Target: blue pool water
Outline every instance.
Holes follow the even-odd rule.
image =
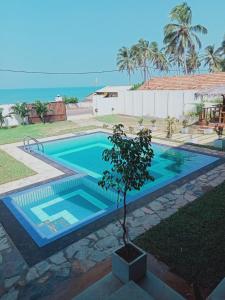
[[[116,200],[117,198],[113,191],[104,191],[97,185],[103,171],[110,168],[110,165],[102,160],[102,150],[112,147],[105,133],[97,133],[67,139],[44,143],[44,153],[39,153],[51,160],[69,168],[77,172],[77,175],[29,190],[15,194],[3,199],[5,203],[39,246],[43,246],[60,237],[83,226],[88,223],[116,209],[117,205]],[[144,196],[201,168],[210,164],[219,158],[157,144],[153,144],[154,156],[150,170],[151,175],[155,178],[155,182],[149,182],[139,191],[133,191],[128,194],[128,202],[135,201]],[[34,147],[33,151],[39,152]]]
[[[94,220],[101,215],[104,215],[107,211],[115,208],[115,195],[111,190],[106,194],[101,190],[93,179],[88,176],[76,175],[63,179],[28,190],[24,192],[17,193],[3,199],[4,202],[11,211],[37,244],[41,247],[69,233],[75,229],[77,229]]]

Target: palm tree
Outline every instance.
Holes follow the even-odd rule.
[[[6,119],[12,116],[10,114],[6,115],[3,115],[3,108],[0,108],[0,128],[2,128],[4,123],[5,123]]]
[[[150,45],[150,59],[152,63],[155,68],[161,71],[165,71],[167,72],[169,68],[169,62],[165,53],[162,48],[161,51],[158,46],[157,42],[152,42]]]
[[[129,82],[130,84],[131,74],[134,70],[134,60],[132,50],[126,47],[123,47],[119,49],[117,57],[117,65],[119,69],[119,71],[127,71],[129,79]]]
[[[175,51],[174,52],[171,48],[171,51],[168,51],[168,49],[166,49],[166,54],[168,55],[169,59],[169,64],[172,65],[177,66],[177,70],[176,71],[177,75],[178,75],[183,72],[182,68],[183,64],[183,60],[181,56]]]
[[[35,110],[38,116],[44,124],[45,122],[46,124],[46,117],[49,111],[48,104],[49,103],[42,102],[38,100],[34,103],[33,107]]]
[[[149,41],[142,39],[140,39],[137,44],[133,45],[131,49],[132,55],[134,60],[135,68],[140,68],[143,73],[143,77],[144,81],[146,81],[149,74],[149,68],[148,64],[150,59],[150,45]]]
[[[18,103],[13,106],[12,109],[13,114],[17,114],[16,115],[20,116],[20,117],[22,121],[22,125],[25,125],[26,123],[25,119],[28,115],[30,111],[30,110],[25,102],[21,103]]]
[[[207,29],[203,26],[198,24],[199,25],[192,25],[192,11],[190,7],[185,2],[173,8],[170,14],[171,21],[175,21],[177,23],[173,23],[167,24],[164,28],[164,43],[166,46],[166,53],[172,56],[174,56],[178,59],[180,65],[180,60],[182,60],[182,65],[184,73],[186,74],[188,73],[187,64],[187,54],[188,50],[195,49],[196,47],[201,48],[201,42],[198,36],[198,33],[205,34],[207,33]]]
[[[221,63],[221,68],[224,73],[225,71],[225,59],[223,59]]]
[[[221,64],[222,60],[221,58],[219,49],[215,49],[215,47],[214,45],[210,45],[205,48],[205,52],[203,56],[203,59],[204,67],[208,66],[210,72],[222,71],[221,70]]]
[[[225,56],[225,34],[224,37],[220,47],[219,46],[218,50],[221,55],[221,56]]]
[[[187,69],[188,73],[195,73],[195,71],[199,69],[201,65],[201,63],[200,58],[197,52],[193,49],[191,50],[189,50],[187,54]]]

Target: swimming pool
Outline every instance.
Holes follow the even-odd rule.
[[[102,217],[117,209],[116,196],[113,191],[104,191],[98,185],[98,181],[103,171],[109,169],[110,165],[102,160],[102,151],[107,148],[111,147],[107,134],[103,133],[95,133],[76,137],[58,140],[44,143],[44,153],[39,152],[33,145],[33,151],[53,162],[68,168],[76,173],[75,175],[27,190],[19,193],[15,193],[3,199],[5,204],[40,248],[45,245]],[[128,202],[139,201],[137,200],[206,166],[218,160],[217,157],[205,155],[177,148],[171,148],[167,146],[153,143],[154,156],[150,170],[151,175],[155,178],[155,182],[149,182],[139,191],[133,191],[128,194]]]

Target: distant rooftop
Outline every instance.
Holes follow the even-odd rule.
[[[149,80],[144,83],[139,89],[142,90],[199,90],[208,88],[216,86],[225,86],[225,72],[215,72],[217,73],[203,74],[187,75],[168,77],[156,77]]]

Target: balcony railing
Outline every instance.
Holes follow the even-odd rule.
[[[205,123],[206,124],[210,122],[210,123],[214,123],[225,124],[225,105],[216,105],[214,106],[205,108],[204,107],[202,111],[199,115],[199,122],[203,124]]]

